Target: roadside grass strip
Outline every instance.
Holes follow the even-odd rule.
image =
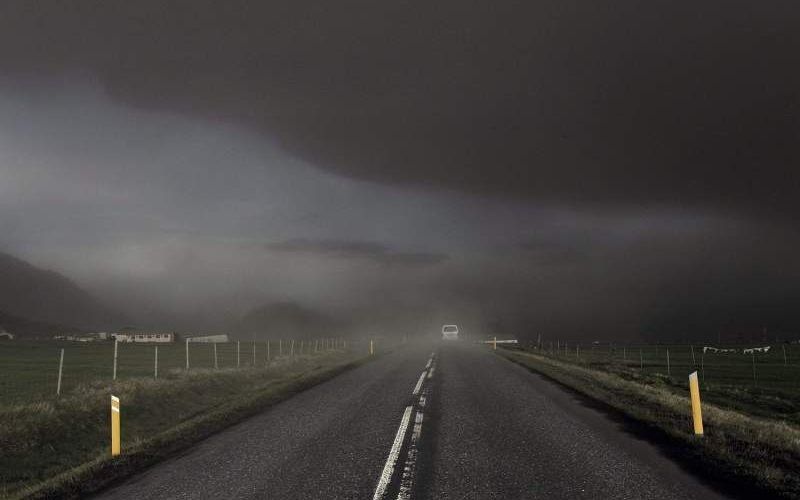
[[[681,449],[680,458],[701,466],[698,470],[711,479],[773,497],[800,499],[800,428],[780,420],[765,419],[703,403],[702,408],[706,433],[702,437],[692,434],[691,406],[687,382],[686,396],[680,395],[667,388],[624,379],[615,374],[581,366],[530,353],[502,349],[497,353],[609,407],[624,415],[648,426],[673,446]]]
[[[0,409],[0,421],[7,422],[0,427],[0,498],[76,498],[107,487],[208,437],[302,391],[375,358],[332,354],[323,355],[274,370],[262,369],[219,371],[200,371],[170,380],[135,379],[89,385],[60,400],[18,405]],[[110,457],[108,399],[111,391],[121,399],[122,429],[122,454],[114,458]]]

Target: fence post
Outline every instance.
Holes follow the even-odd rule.
[[[240,341],[237,341],[237,368],[240,368]]]
[[[282,357],[282,339],[279,339],[279,357]]]
[[[60,355],[59,367],[59,371],[57,385],[57,396],[60,396],[62,377],[63,370],[64,352],[64,348],[61,348]]]
[[[754,350],[751,352],[752,362],[753,378],[754,382],[754,386],[757,385],[756,375],[755,356],[755,352]]]
[[[214,368],[215,370],[218,369],[218,364],[217,345],[217,341],[213,342],[213,346],[214,364]]]
[[[372,355],[374,354],[374,350],[373,341],[374,340],[370,339],[370,345],[369,351],[371,356]]]
[[[703,435],[703,426],[701,405],[699,387],[697,375],[696,371],[689,375],[690,392],[694,431],[695,435]]]
[[[120,399],[112,395],[111,398],[111,457],[120,455]]]
[[[266,342],[266,363],[268,364],[270,360],[270,342],[268,339]]]
[[[690,345],[692,360],[692,365],[693,367],[696,366],[695,354],[694,352],[693,345]]]
[[[643,371],[643,359],[642,350],[641,348],[639,349],[640,353],[640,371]]]
[[[496,350],[497,348],[497,340],[495,335],[493,338],[493,350]]]
[[[253,344],[253,360],[252,364],[254,368],[256,365],[256,342],[254,339]]]
[[[667,347],[666,352],[667,367],[668,373],[668,377],[671,376],[670,360],[669,355],[669,351]]]
[[[787,364],[787,359],[785,345],[782,345],[783,354],[784,362],[785,367]]]
[[[188,371],[190,367],[189,360],[189,340],[188,337],[185,341],[185,350],[186,366],[186,370]]]
[[[117,371],[118,349],[118,341],[115,337],[114,345],[113,366],[113,371],[112,380],[116,380],[117,376]]]
[[[158,347],[156,344],[154,347],[154,379],[157,379],[158,375]]]
[[[627,361],[626,348],[627,347],[623,347],[623,361],[625,362]]]
[[[701,355],[701,371],[702,381],[704,385],[705,383],[705,377],[704,362],[705,350],[705,346],[704,348]]]
[[[293,338],[290,343],[290,358],[294,359],[294,344],[295,342]]]

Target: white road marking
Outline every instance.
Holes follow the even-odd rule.
[[[416,412],[415,422],[410,442],[402,479],[398,493],[397,500],[410,500],[413,488],[416,470],[417,456],[417,446],[421,433],[423,418],[423,414],[421,410]]]
[[[434,365],[429,369],[427,377],[428,379],[432,378],[435,369],[435,365]]]
[[[380,477],[373,496],[373,500],[378,500],[382,499],[394,473],[396,462],[399,455],[408,426],[412,410],[412,406],[407,406],[405,410],[392,447]]]
[[[422,411],[426,403],[426,394],[420,394],[418,401],[420,408],[416,413],[409,449],[397,499],[409,500],[415,476],[416,465],[417,445],[421,432],[423,417]],[[397,460],[400,454],[414,406],[407,406],[405,410],[391,449],[373,496],[373,500],[382,500],[394,474]],[[423,383],[426,378],[430,378],[432,370],[435,353],[432,353],[424,371],[422,372],[412,393],[413,396],[417,396],[422,388]]]
[[[421,374],[419,379],[412,393],[412,395],[416,396],[419,392],[422,386],[422,384],[426,376],[426,371],[423,371]]]

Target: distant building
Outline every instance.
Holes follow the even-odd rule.
[[[228,342],[229,338],[227,334],[214,334],[216,335],[192,336],[184,336],[187,342],[198,343],[219,343]]]
[[[95,333],[88,334],[82,334],[60,335],[52,337],[56,340],[63,340],[75,342],[94,342],[102,339]]]
[[[110,334],[110,337],[120,342],[133,343],[170,343],[175,341],[175,333],[140,332],[134,333],[114,333]]]

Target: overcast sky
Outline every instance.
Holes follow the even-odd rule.
[[[0,18],[0,249],[62,272],[137,319],[215,328],[264,302],[288,300],[353,315],[461,321],[527,335],[542,332],[567,338],[695,335],[760,331],[800,332],[800,233],[797,226],[800,188],[800,9],[795,2],[601,2],[559,0],[532,2],[169,2],[2,2]]]

